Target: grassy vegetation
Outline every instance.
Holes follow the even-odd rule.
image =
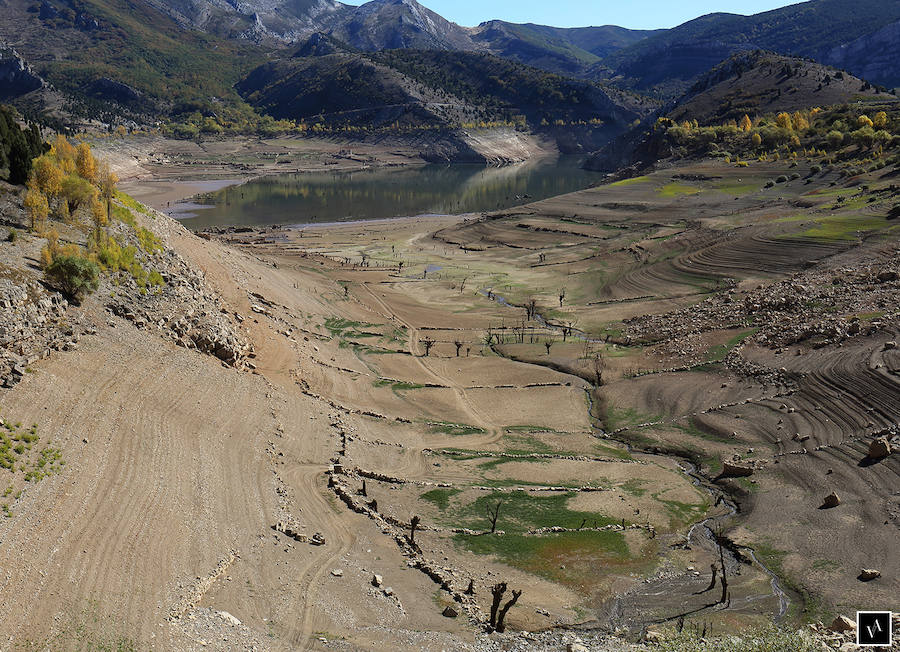
[[[21,423],[14,423],[2,418],[0,428],[0,473],[14,481],[19,472],[26,483],[36,483],[52,474],[60,472],[65,464],[60,449],[51,446],[37,447],[40,437],[37,433],[38,426],[34,423],[29,429],[23,429]],[[11,496],[16,500],[21,492],[16,492],[14,484],[9,484],[0,497],[6,499]],[[0,506],[7,517],[12,516],[9,504],[4,502]]]
[[[620,187],[633,185],[633,184],[649,182],[650,178],[645,175],[641,175],[643,176],[638,176],[620,180],[609,184],[612,187]]]
[[[455,544],[476,554],[490,555],[507,564],[554,579],[565,579],[566,574],[560,571],[560,561],[584,563],[594,563],[598,560],[620,561],[629,559],[628,547],[621,531],[555,533],[541,536],[532,536],[524,533],[537,528],[557,526],[572,528],[601,526],[620,522],[598,514],[567,509],[567,501],[577,494],[573,492],[548,496],[539,496],[523,492],[505,493],[498,492],[481,496],[471,503],[447,512],[446,520],[473,529],[489,529],[490,525],[486,516],[487,510],[502,501],[497,528],[504,531],[505,535],[456,535]]]
[[[753,328],[735,335],[724,344],[714,346],[707,351],[706,362],[721,362],[729,352],[737,346],[747,338],[757,333],[759,329]]]
[[[663,635],[663,640],[653,646],[653,650],[660,652],[779,652],[783,651],[800,652],[819,652],[823,645],[804,631],[795,631],[769,626],[762,629],[752,630],[743,630],[740,635],[710,635],[702,636],[700,632],[691,627],[687,627],[681,633],[670,632]]]
[[[765,539],[756,543],[752,547],[756,555],[764,565],[778,577],[783,586],[801,596],[801,602],[792,602],[790,614],[795,617],[802,617],[807,623],[825,619],[827,615],[825,608],[820,598],[798,582],[790,575],[785,572],[784,561],[789,552],[774,547],[769,540]]]
[[[693,186],[674,182],[665,185],[657,189],[659,195],[666,198],[673,198],[686,195],[700,194],[701,190]]]
[[[835,215],[816,219],[816,225],[800,233],[801,236],[818,240],[829,241],[852,241],[857,239],[860,233],[874,231],[889,225],[884,217],[868,215]]]
[[[446,510],[449,505],[451,498],[455,495],[461,493],[462,490],[450,488],[437,488],[424,493],[420,495],[420,498],[434,504],[442,511]]]

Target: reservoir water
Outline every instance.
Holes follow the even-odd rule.
[[[353,172],[301,173],[269,176],[203,194],[172,206],[167,212],[193,230],[216,226],[246,226],[280,224],[304,224],[434,214],[458,214],[502,209],[586,188],[602,178],[603,174],[580,169],[578,157],[559,157],[496,168],[464,164],[382,168]]]

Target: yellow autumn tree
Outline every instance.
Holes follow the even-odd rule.
[[[886,127],[888,120],[887,115],[885,111],[880,111],[874,115],[873,122],[874,126],[880,129]]]
[[[761,137],[759,133],[755,132],[754,132],[751,137],[751,142],[753,146],[757,148],[760,147],[761,143]]]
[[[51,147],[49,154],[52,158],[55,158],[58,165],[64,174],[73,174],[76,170],[76,148],[62,135],[57,135]]]
[[[97,177],[97,163],[87,143],[81,142],[76,149],[76,168],[78,175],[91,183],[96,183]]]
[[[873,122],[867,115],[863,114],[857,118],[857,123],[860,128],[867,127],[871,127],[875,126]]]
[[[29,213],[32,231],[43,231],[49,212],[49,204],[46,195],[32,182],[30,182],[24,200],[24,204]]]
[[[752,122],[747,114],[744,114],[739,123],[740,129],[744,132],[748,132],[752,127]]]
[[[51,155],[45,154],[35,159],[32,166],[32,177],[37,189],[48,197],[55,197],[60,193],[63,174],[55,159]]]
[[[806,131],[810,127],[809,121],[805,115],[800,111],[796,111],[792,116],[792,125],[794,130],[799,131]]]
[[[792,130],[792,120],[790,114],[782,112],[777,114],[776,118],[776,122],[777,126],[788,130]]]

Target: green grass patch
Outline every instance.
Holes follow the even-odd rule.
[[[612,187],[616,187],[629,186],[635,184],[642,183],[650,181],[649,177],[645,175],[639,176],[621,180],[608,184]]]
[[[719,362],[723,361],[727,354],[744,340],[758,332],[759,328],[753,328],[738,334],[729,339],[726,343],[711,347],[707,353],[706,358],[706,362]]]
[[[442,511],[446,510],[449,505],[451,498],[455,495],[461,493],[462,490],[450,488],[437,488],[421,494],[420,498],[434,504]]]
[[[568,509],[567,503],[576,493],[572,492],[547,496],[539,496],[521,492],[509,494],[499,492],[481,496],[473,502],[456,510],[452,517],[465,526],[474,529],[489,529],[487,510],[502,502],[497,527],[506,533],[501,536],[487,534],[479,536],[459,535],[453,537],[457,545],[478,555],[489,555],[509,565],[555,579],[565,579],[564,573],[560,573],[560,561],[578,560],[582,563],[592,563],[599,558],[621,560],[629,558],[629,552],[623,533],[619,531],[557,533],[540,536],[527,536],[526,531],[544,527],[560,526],[570,528],[602,526],[620,521],[595,513]]]
[[[699,194],[702,190],[690,185],[672,182],[658,188],[657,191],[660,196],[666,198],[672,198],[689,195]]]

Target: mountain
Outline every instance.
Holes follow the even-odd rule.
[[[576,28],[560,28],[531,24],[518,24],[497,20],[483,23],[473,30],[473,39],[479,46],[492,54],[565,75],[588,78],[597,78],[609,75],[599,70],[602,57],[655,33],[651,31],[629,30],[613,26]]]
[[[356,48],[371,51],[386,49],[410,48],[419,49],[474,50],[475,46],[467,30],[447,20],[413,0],[372,0],[355,9],[328,31],[332,36]]]
[[[647,38],[614,52],[603,59],[603,64],[614,71],[620,82],[630,88],[668,98],[676,97],[690,86],[695,78],[736,52],[760,49],[792,55],[837,62],[851,72],[862,74],[873,52],[865,50],[868,36],[872,36],[887,24],[900,20],[900,1],[860,0],[850,3],[843,0],[812,0],[778,9],[749,16],[720,13],[709,14]],[[900,53],[894,39],[886,51],[879,53],[881,63],[870,71],[877,74],[870,81],[887,85],[896,80],[900,62]],[[883,36],[888,39],[892,31]]]
[[[785,56],[762,51],[737,53],[700,77],[685,94],[644,118],[640,124],[620,135],[589,156],[585,164],[586,168],[610,172],[627,167],[643,169],[672,154],[671,143],[665,136],[665,130],[658,129],[658,122],[677,125],[686,121],[697,121],[699,128],[721,126],[732,120],[739,121],[745,114],[752,118],[784,112],[806,111],[818,107],[855,107],[854,101],[862,101],[868,106],[875,106],[881,101],[892,103],[898,101],[895,95],[881,91],[862,79],[811,60]],[[688,155],[707,156],[709,147],[722,146],[715,136],[705,142],[700,138]]]
[[[760,51],[737,53],[703,75],[693,85],[667,112],[666,116],[676,121],[697,119],[701,124],[719,124],[731,119],[738,120],[745,114],[751,116],[785,111],[790,112],[813,107],[846,103],[854,99],[868,99],[891,96],[881,93],[869,83],[854,76],[816,62]]]
[[[564,151],[596,148],[653,108],[631,95],[605,89],[588,81],[567,78],[484,53],[403,49],[371,53],[341,49],[332,38],[315,36],[315,47],[305,42],[294,55],[260,65],[235,86],[245,100],[260,111],[274,117],[369,132],[389,127],[393,129],[452,129],[499,124],[524,128],[553,137]],[[317,56],[305,56],[312,51],[326,52]]]

